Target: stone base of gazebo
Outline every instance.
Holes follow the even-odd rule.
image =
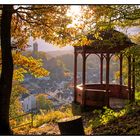
[[[104,107],[102,106],[106,106],[112,108],[121,108],[125,106],[125,103],[131,99],[132,99],[133,96],[130,94],[127,86],[121,85],[122,86],[115,84],[109,84],[108,88],[108,92],[106,89],[106,84],[86,84],[84,88],[83,87],[82,85],[78,85],[76,88],[76,99],[74,104],[76,104],[73,106],[78,106],[74,108],[78,109],[79,110],[83,111],[89,109],[87,110],[100,109]],[[130,92],[132,93],[132,91]]]

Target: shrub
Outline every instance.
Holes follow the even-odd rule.
[[[73,116],[73,115],[70,109],[68,107],[65,111],[65,112],[60,111],[62,110],[55,111],[53,110],[49,111],[46,113],[43,112],[42,114],[34,116],[34,126],[38,127],[39,126],[45,123],[57,122],[58,120],[63,118]]]

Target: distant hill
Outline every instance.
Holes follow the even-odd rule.
[[[65,50],[61,51],[50,51],[45,54],[48,55],[48,56],[53,58],[53,57],[57,58],[56,57],[68,54],[74,55],[72,54],[74,53],[73,50]]]

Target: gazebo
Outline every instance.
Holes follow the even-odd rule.
[[[87,34],[87,39],[93,41],[89,44],[91,45],[78,46],[74,46],[74,104],[78,104],[81,107],[85,109],[86,108],[103,108],[101,107],[106,106],[110,107],[110,102],[108,101],[112,98],[125,99],[132,101],[134,100],[135,96],[134,97],[135,89],[135,68],[133,64],[135,60],[134,56],[130,55],[126,56],[123,55],[122,51],[135,45],[126,35],[120,32],[113,29],[108,29],[110,30],[102,31],[100,33],[100,37],[103,39],[97,39],[91,34]],[[87,83],[86,80],[86,61],[88,57],[91,54],[95,54],[99,57],[100,63],[100,80],[99,78],[100,83]],[[113,55],[117,54],[116,53],[119,55],[119,71],[120,75],[119,80],[119,84],[111,84],[109,80],[110,70],[110,61]],[[78,66],[77,58],[80,53],[82,56],[82,83],[78,86],[77,79],[77,64]],[[124,57],[127,57],[128,63],[128,84],[126,85],[123,84],[123,78],[122,74],[123,60]],[[103,82],[103,65],[104,59],[106,62],[106,79],[104,84]]]

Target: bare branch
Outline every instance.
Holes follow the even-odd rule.
[[[17,15],[21,20],[22,20],[30,24],[35,24],[39,26],[45,24],[40,22],[38,20],[33,18],[35,20],[33,21],[23,18],[18,12]],[[50,28],[52,27],[47,24],[44,25],[53,31],[56,32],[54,29],[55,28]]]

